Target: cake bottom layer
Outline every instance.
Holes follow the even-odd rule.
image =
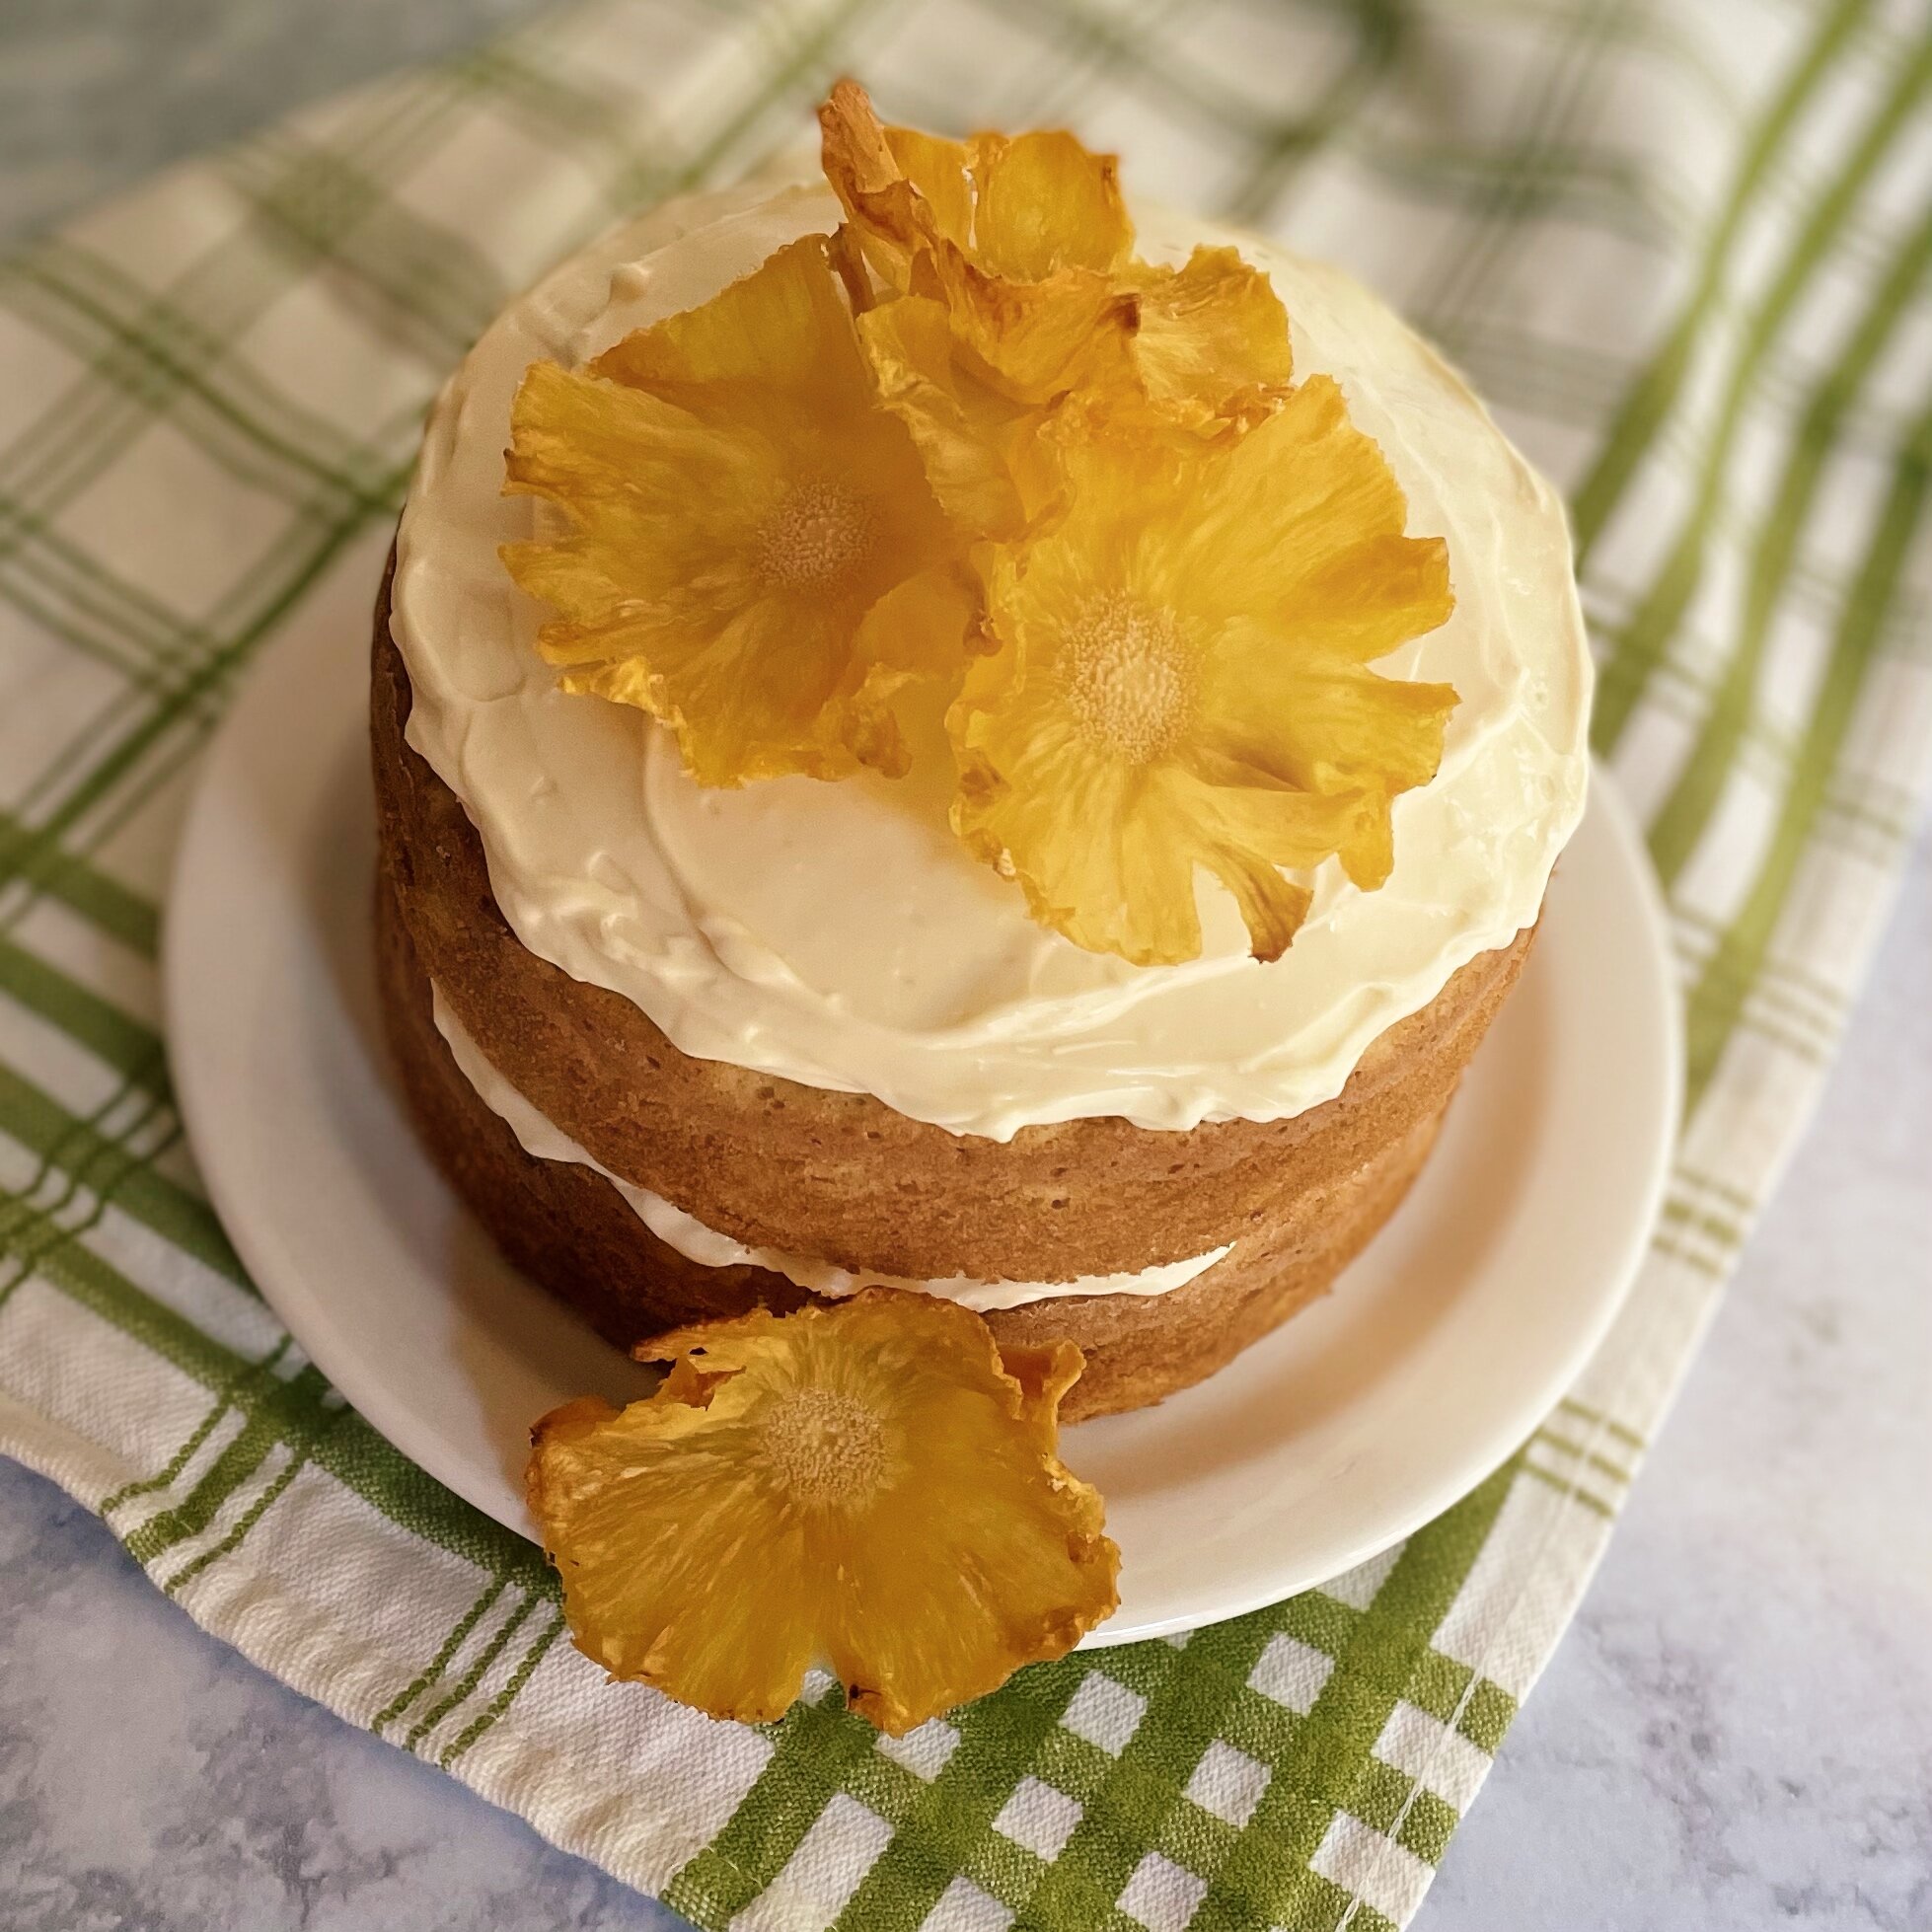
[[[741,1313],[759,1304],[783,1312],[815,1298],[783,1276],[755,1266],[710,1267],[688,1259],[654,1235],[609,1180],[587,1165],[534,1158],[470,1084],[433,1022],[431,981],[415,952],[387,875],[377,881],[378,962],[387,1031],[417,1129],[437,1163],[509,1260],[624,1350],[686,1322]],[[1063,1418],[1074,1420],[1145,1406],[1204,1378],[1322,1293],[1388,1219],[1424,1163],[1448,1102],[1315,1199],[1302,1192],[1277,1225],[1259,1222],[1220,1263],[1163,1294],[1055,1298],[991,1312],[985,1318],[1003,1344],[1073,1340],[1086,1355],[1086,1370],[1062,1406]]]

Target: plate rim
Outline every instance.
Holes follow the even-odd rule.
[[[171,869],[161,947],[162,1015],[180,1112],[209,1199],[249,1276],[312,1362],[365,1421],[403,1455],[482,1514],[528,1539],[531,1523],[508,1522],[469,1466],[456,1467],[405,1404],[397,1405],[327,1317],[322,1299],[299,1267],[274,1251],[223,1155],[214,1069],[191,1051],[204,999],[186,962],[199,937],[192,916],[207,826],[222,817],[224,783],[244,772],[253,703],[303,645],[285,632],[247,679],[203,757]],[[1521,1445],[1523,1414],[1546,1415],[1596,1352],[1624,1304],[1656,1226],[1675,1151],[1683,1088],[1682,1019],[1666,908],[1632,812],[1603,767],[1593,761],[1587,811],[1604,822],[1622,889],[1638,919],[1659,1028],[1652,1034],[1652,1074],[1664,1077],[1638,1211],[1626,1218],[1618,1250],[1600,1269],[1613,1283],[1521,1399],[1483,1435],[1481,1455],[1468,1449],[1449,1471],[1414,1485],[1407,1508],[1388,1512],[1315,1577],[1301,1565],[1261,1565],[1247,1587],[1222,1596],[1211,1608],[1185,1607],[1118,1628],[1109,1622],[1086,1634],[1084,1651],[1170,1635],[1252,1611],[1337,1576],[1400,1543],[1489,1477]]]

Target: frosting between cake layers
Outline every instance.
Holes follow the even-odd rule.
[[[1147,1129],[1187,1130],[1207,1120],[1287,1118],[1335,1096],[1374,1038],[1435,998],[1456,968],[1534,923],[1553,862],[1585,807],[1590,669],[1562,507],[1451,371],[1357,283],[1265,244],[1157,211],[1137,209],[1145,257],[1177,262],[1198,243],[1231,243],[1270,274],[1292,320],[1297,375],[1334,374],[1357,425],[1379,443],[1408,499],[1410,534],[1446,536],[1457,608],[1448,624],[1377,662],[1383,674],[1451,682],[1459,693],[1438,777],[1394,802],[1394,871],[1379,891],[1357,890],[1332,859],[1309,875],[1314,905],[1286,955],[1256,963],[1232,898],[1204,872],[1197,881],[1205,943],[1196,961],[1147,969],[1081,949],[1030,920],[1019,889],[971,857],[949,832],[941,693],[907,708],[913,775],[827,783],[799,777],[707,791],[684,775],[671,733],[631,707],[559,692],[534,641],[543,610],[508,580],[496,547],[535,534],[540,506],[500,494],[511,399],[525,366],[545,356],[576,366],[633,330],[702,302],[802,234],[831,230],[840,212],[828,189],[767,181],[671,203],[594,243],[507,310],[454,376],[434,411],[400,535],[391,626],[413,687],[408,740],[461,799],[484,846],[493,894],[520,942],[569,975],[631,999],[681,1051],[830,1089],[867,1092],[906,1116],[1003,1141],[1027,1124],[1117,1114]]]
[[[552,1121],[496,1070],[432,980],[432,1017],[457,1066],[483,1103],[508,1125],[526,1153],[536,1158],[587,1165],[610,1182],[656,1237],[687,1258],[706,1266],[751,1265],[775,1272],[818,1295],[839,1299],[874,1285],[910,1290],[953,1300],[982,1313],[1063,1296],[1158,1295],[1194,1279],[1231,1251],[1231,1242],[1203,1255],[1131,1273],[1081,1277],[1062,1283],[990,1282],[962,1276],[928,1281],[841,1268],[832,1263],[778,1250],[748,1246],[712,1228],[659,1195],[614,1174]]]

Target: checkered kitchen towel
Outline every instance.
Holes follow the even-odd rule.
[[[1932,765],[1927,487],[1932,455],[1932,34],[1920,5],[1844,0],[803,0],[725,7],[599,0],[449,66],[368,89],[156,184],[0,264],[0,1444],[84,1499],[193,1616],[308,1694],[426,1757],[706,1927],[1335,1928],[1402,1925],[1579,1597],[1756,1208],[1803,1120],[1894,887]],[[248,662],[394,518],[432,389],[508,294],[591,229],[684,184],[728,177],[801,131],[808,103],[841,68],[861,72],[893,115],[951,127],[1066,120],[1126,155],[1130,185],[1250,222],[1365,274],[1467,368],[1521,443],[1569,489],[1601,675],[1596,740],[1644,817],[1674,919],[1688,1008],[1689,1121],[1662,1228],[1618,1327],[1573,1392],[1512,1462],[1403,1548],[1314,1593],[1179,1640],[1067,1659],[895,1744],[823,1701],[764,1730],[715,1725],[642,1691],[610,1693],[568,1645],[539,1553],[443,1493],[343,1408],[249,1288],[183,1150],[156,1014],[154,948],[171,847],[199,752]]]

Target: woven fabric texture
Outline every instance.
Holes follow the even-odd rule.
[[[368,88],[156,183],[0,262],[0,1446],[82,1498],[195,1619],[309,1695],[429,1759],[705,1927],[1203,1932],[1402,1926],[1579,1598],[1754,1215],[1804,1120],[1894,889],[1932,770],[1932,552],[1924,516],[1932,462],[1932,35],[1921,7],[1851,0],[593,0],[459,61]],[[438,1489],[339,1401],[254,1292],[200,1192],[172,1100],[154,965],[172,846],[200,752],[249,663],[394,520],[433,389],[509,294],[596,227],[685,185],[727,179],[804,131],[811,99],[842,69],[860,73],[892,115],[945,128],[1062,122],[1124,154],[1130,189],[1240,219],[1362,273],[1471,374],[1507,428],[1569,494],[1600,679],[1595,742],[1642,816],[1672,913],[1686,1003],[1689,1117],[1662,1226],[1616,1328],[1577,1386],[1504,1469],[1402,1547],[1322,1589],[1215,1628],[1028,1670],[998,1694],[895,1743],[845,1716],[834,1689],[766,1730],[716,1725],[641,1690],[611,1691],[568,1644],[541,1554]]]

